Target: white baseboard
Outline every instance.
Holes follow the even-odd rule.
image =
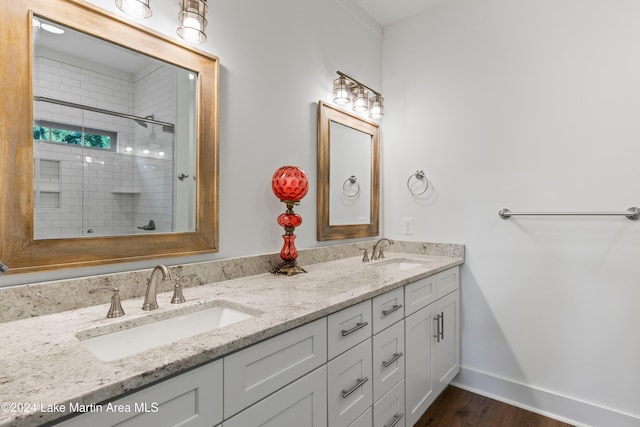
[[[640,427],[640,418],[608,408],[575,399],[571,397],[548,391],[472,369],[462,367],[460,373],[456,376],[451,384],[460,388],[518,407],[555,419],[580,427]]]

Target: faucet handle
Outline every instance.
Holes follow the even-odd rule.
[[[176,273],[175,275],[176,277],[174,287],[174,292],[171,301],[172,304],[180,304],[185,302],[186,300],[183,294],[183,284],[186,280],[195,278],[198,276],[195,274],[191,274],[183,276]]]
[[[184,296],[182,291],[183,287],[181,283],[177,282],[179,283],[175,283],[174,288],[174,292],[171,300],[171,304],[180,304],[185,302],[186,300]]]
[[[369,262],[368,249],[366,248],[359,248],[359,249],[364,251],[363,256],[362,262]]]
[[[112,291],[111,304],[106,317],[109,318],[114,318],[123,316],[125,313],[123,309],[121,304],[121,300],[118,287],[108,288],[110,287],[102,287],[89,290],[90,294],[100,291]]]

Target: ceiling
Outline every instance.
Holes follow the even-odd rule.
[[[378,23],[383,27],[392,24],[419,13],[446,0],[351,0],[359,6]]]
[[[67,28],[63,35],[53,35],[44,31],[36,31],[35,44],[45,49],[67,52],[71,55],[83,57],[95,63],[103,65],[112,69],[116,68],[126,73],[133,75],[141,69],[148,65],[149,59],[143,55],[126,51],[97,39],[91,39],[82,34]],[[430,8],[447,0],[342,0],[359,6],[363,10],[376,22],[382,27],[393,24]],[[106,54],[104,49],[109,49]],[[41,22],[46,20],[40,18]]]
[[[150,57],[118,46],[107,41],[102,40],[46,20],[40,16],[33,20],[43,24],[52,24],[56,27],[65,29],[63,34],[54,34],[38,26],[34,26],[34,45],[37,53],[43,53],[43,49],[67,56],[67,60],[71,57],[80,58],[85,67],[92,63],[101,66],[105,70],[117,70],[128,75],[131,80],[136,74],[158,62]]]

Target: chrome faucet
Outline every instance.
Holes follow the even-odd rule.
[[[154,310],[158,308],[157,299],[157,279],[159,274],[162,274],[162,280],[168,279],[172,280],[172,276],[170,272],[165,265],[157,265],[153,270],[149,279],[147,286],[144,303],[142,309],[146,311],[150,310]]]
[[[384,255],[382,250],[382,246],[379,247],[380,244],[385,241],[389,243],[390,245],[393,244],[393,241],[387,238],[380,238],[374,245],[371,256],[371,260],[376,260],[384,258]]]

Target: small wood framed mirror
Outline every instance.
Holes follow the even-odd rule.
[[[321,241],[374,236],[379,235],[380,151],[380,130],[378,124],[319,100],[318,107],[318,150],[317,239]]]

